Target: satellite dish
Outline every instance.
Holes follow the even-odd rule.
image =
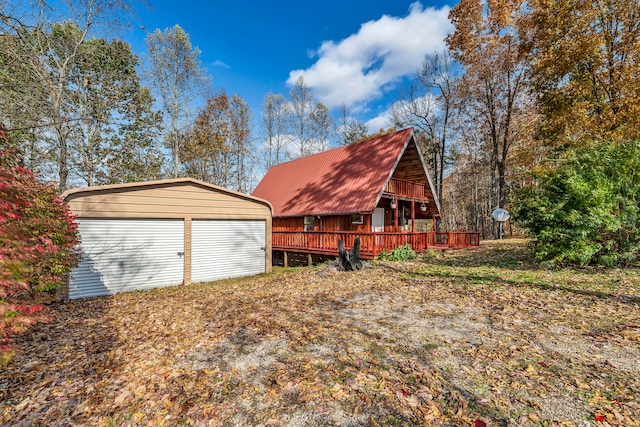
[[[500,208],[493,210],[492,215],[493,219],[497,221],[498,222],[503,222],[507,221],[510,217],[510,213],[507,210]]]
[[[504,222],[508,220],[510,218],[510,214],[507,210],[500,208],[493,210],[492,215],[493,219],[499,223],[499,231],[500,241],[502,241],[503,230],[503,226]]]

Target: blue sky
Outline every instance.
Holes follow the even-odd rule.
[[[125,37],[130,41],[135,52],[144,56],[145,33],[179,24],[190,36],[192,44],[200,49],[202,63],[213,79],[213,87],[225,90],[229,95],[238,94],[247,101],[258,119],[263,96],[270,91],[287,96],[292,82],[302,73],[316,100],[321,101],[334,111],[344,102],[358,119],[368,122],[371,131],[387,125],[383,114],[397,97],[399,87],[418,69],[425,54],[444,49],[443,39],[452,28],[447,18],[449,6],[444,3],[391,0],[327,0],[323,2],[257,1],[189,1],[151,0],[152,8],[138,13],[139,25]]]

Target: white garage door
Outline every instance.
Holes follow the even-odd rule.
[[[83,258],[80,264],[72,273],[69,288],[69,298],[78,298],[105,295],[121,292],[182,284],[183,279],[184,225],[183,220],[140,219],[94,219],[78,218]]]
[[[265,272],[265,221],[217,220],[192,220],[192,283],[204,282],[234,277],[253,275]]]

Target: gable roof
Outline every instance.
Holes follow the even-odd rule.
[[[273,207],[274,217],[287,217],[309,215],[332,215],[374,211],[385,187],[413,137],[413,130],[410,128],[369,139],[271,167],[251,195],[270,201]],[[424,168],[429,189],[432,190],[430,179]],[[424,161],[419,153],[420,162],[425,169]]]
[[[196,186],[226,194],[243,199],[260,203],[266,205],[273,213],[273,208],[269,201],[253,196],[201,181],[191,178],[180,178],[126,183],[84,187],[69,189],[62,193],[61,198],[67,202],[75,198],[98,193],[111,193],[131,191],[139,189],[158,187],[162,188],[182,185],[186,184]]]

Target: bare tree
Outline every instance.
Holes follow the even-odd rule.
[[[445,188],[443,194],[443,198],[448,208],[444,212],[443,221],[446,228],[450,230],[474,230],[480,232],[482,239],[491,236],[491,203],[490,156],[485,147],[481,127],[474,116],[460,116],[461,122],[458,130],[455,147],[451,154],[451,165],[453,172],[445,177]]]
[[[368,132],[366,124],[352,117],[351,116],[348,109],[344,103],[340,106],[339,115],[339,127],[338,131],[341,137],[339,144],[346,145],[363,139],[367,136]]]
[[[230,138],[231,152],[234,157],[234,168],[235,182],[232,189],[242,192],[249,192],[250,184],[251,147],[252,143],[251,132],[251,128],[253,120],[253,113],[247,103],[239,95],[233,95],[230,104]]]
[[[314,109],[314,101],[312,93],[304,80],[304,76],[299,76],[294,85],[290,90],[289,99],[292,115],[291,126],[294,143],[297,147],[299,157],[303,157],[310,154],[314,151],[313,142],[312,116]]]
[[[285,160],[287,144],[289,140],[290,105],[282,94],[274,94],[270,92],[265,97],[263,101],[261,116],[260,134],[263,141],[263,146],[266,153],[265,164],[266,169]]]
[[[399,127],[414,126],[419,134],[423,149],[430,164],[438,198],[442,203],[445,171],[447,167],[447,160],[449,145],[452,129],[452,116],[455,102],[454,85],[455,80],[460,74],[460,68],[447,52],[428,54],[423,60],[422,67],[418,70],[416,78],[406,91],[401,92],[399,102],[394,104],[391,115],[394,126]]]
[[[191,104],[208,84],[210,80],[202,66],[199,59],[200,53],[199,49],[192,47],[189,36],[178,24],[164,32],[157,29],[146,37],[146,44],[149,55],[149,62],[147,72],[147,76],[153,92],[159,100],[168,119],[165,128],[165,143],[171,150],[173,158],[172,174],[176,178],[179,174],[180,156],[182,136],[189,122],[189,115],[191,111]]]
[[[333,117],[330,115],[329,110],[325,105],[320,102],[318,102],[313,110],[311,114],[311,127],[314,140],[313,147],[319,151],[325,151],[330,148],[330,144],[331,136],[333,135],[335,126]]]

